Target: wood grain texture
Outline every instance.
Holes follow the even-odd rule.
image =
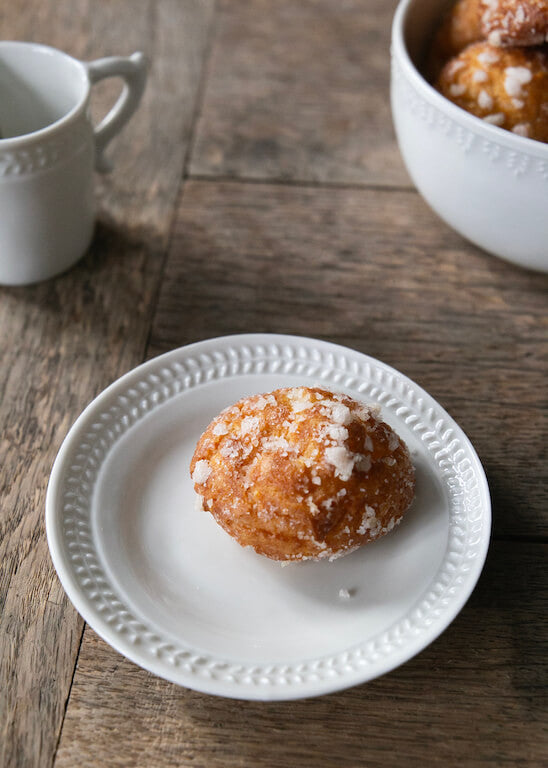
[[[100,185],[100,221],[91,250],[74,270],[43,285],[0,290],[1,363],[0,370],[0,478],[0,766],[44,767],[52,764],[80,641],[83,623],[67,600],[55,576],[48,553],[43,520],[46,487],[53,460],[65,434],[84,406],[106,385],[142,360],[181,178],[212,9],[212,2],[187,3],[183,6],[173,0],[106,3],[80,2],[20,2],[3,8],[3,22],[13,38],[32,39],[62,47],[83,59],[144,48],[154,60],[146,96],[126,133],[111,147],[118,169]],[[96,104],[103,111],[112,94],[105,91]]]
[[[544,627],[546,596],[546,432],[547,278],[512,267],[470,246],[443,225],[411,189],[395,145],[388,108],[389,30],[396,0],[81,0],[20,0],[0,7],[3,38],[44,41],[85,60],[142,49],[152,60],[150,79],[140,111],[109,150],[116,172],[97,179],[99,226],[89,254],[69,273],[43,285],[0,292],[0,768],[138,766],[312,766],[316,768],[370,766],[542,766],[548,753]],[[398,367],[434,395],[469,434],[487,471],[494,502],[495,537],[484,574],[468,605],[444,635],[406,666],[370,684],[312,701],[266,704],[220,700],[173,686],[127,662],[84,626],[61,589],[48,556],[43,520],[47,479],[63,437],[84,406],[111,381],[146,358],[186,343],[221,334],[255,331],[303,334],[344,343]],[[120,86],[111,80],[94,88],[93,115],[105,114]],[[231,182],[215,177],[248,177]]]
[[[203,108],[197,130],[197,140],[190,167],[192,174],[272,179],[390,185],[410,185],[395,143],[389,105],[389,63],[390,27],[397,0],[303,0],[299,3],[292,0],[227,0],[220,3]]]
[[[118,655],[87,627],[55,768],[110,766],[192,766],[196,768],[262,767],[303,765],[318,768],[397,768],[449,767],[522,766],[541,768],[548,750],[546,682],[546,668],[543,664],[543,605],[547,599],[546,545],[535,544],[494,543],[478,587],[461,614],[439,639],[406,665],[384,677],[348,691],[320,698],[293,702],[260,703],[226,700],[188,691],[156,678]]]
[[[175,230],[148,352],[149,356],[204,338],[238,332],[277,332],[319,337],[346,344],[396,367],[429,391],[468,433],[485,466],[493,495],[495,533],[512,536],[546,535],[546,430],[543,415],[546,404],[545,376],[547,352],[546,277],[520,270],[471,247],[440,222],[415,192],[326,189],[299,189],[257,184],[190,182],[186,187]]]

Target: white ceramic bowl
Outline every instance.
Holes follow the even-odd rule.
[[[548,272],[548,144],[521,137],[485,122],[461,109],[439,94],[421,75],[419,69],[434,28],[448,3],[441,0],[401,0],[395,15],[392,32],[392,62],[391,95],[392,113],[400,150],[409,173],[420,193],[437,214],[459,233],[488,252],[525,267]]]

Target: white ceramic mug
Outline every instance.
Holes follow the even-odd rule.
[[[92,238],[95,215],[93,188],[93,170],[105,171],[110,169],[103,155],[105,147],[127,122],[139,104],[146,81],[146,60],[140,52],[128,57],[111,57],[87,63],[79,61],[60,51],[46,46],[22,42],[0,42],[0,284],[21,285],[43,280],[65,271],[84,254]],[[112,76],[123,78],[124,88],[118,100],[97,128],[92,125],[89,107],[91,84]]]

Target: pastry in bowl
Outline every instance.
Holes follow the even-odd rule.
[[[492,45],[513,46],[522,46],[541,45],[548,40],[548,2],[544,0],[481,0],[483,8],[482,17],[482,33]]]
[[[548,48],[508,48],[499,46],[485,56],[479,48],[466,48],[448,63],[441,80],[426,69],[433,31],[439,28],[446,5],[439,0],[400,0],[392,28],[391,107],[398,144],[407,169],[419,192],[436,213],[457,232],[487,252],[525,268],[548,271],[548,217],[546,213],[546,169],[548,165],[548,142],[544,142],[547,104],[545,62]],[[517,18],[521,16],[522,2],[515,2]],[[511,57],[507,64],[498,56],[497,52]],[[488,72],[494,64],[495,73]]]
[[[480,42],[469,46],[445,65],[440,74],[436,86],[445,97],[469,112],[492,124],[512,131],[517,134],[544,142],[548,142],[548,56],[544,50],[532,48],[499,48],[484,42]]]
[[[548,40],[548,3],[544,0],[457,0],[445,14],[434,37],[433,48],[439,56],[448,59],[457,54],[471,43],[484,40],[495,46],[508,46],[513,47],[541,45]]]
[[[347,396],[317,387],[295,387],[245,398],[225,410],[211,422],[199,440],[190,466],[193,483],[204,507],[226,531],[245,547],[250,546],[258,553],[278,561],[335,559],[391,531],[400,521],[414,496],[414,471],[407,448],[395,432],[380,419],[378,409],[363,404]]]

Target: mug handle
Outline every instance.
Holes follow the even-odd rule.
[[[108,144],[129,120],[139,105],[145,86],[147,75],[148,63],[143,53],[137,52],[128,57],[108,57],[85,63],[85,65],[91,85],[103,79],[110,77],[121,77],[124,82],[123,90],[117,101],[98,126],[94,128],[95,148],[95,167],[98,172],[107,173],[112,169],[112,164],[103,154]]]

